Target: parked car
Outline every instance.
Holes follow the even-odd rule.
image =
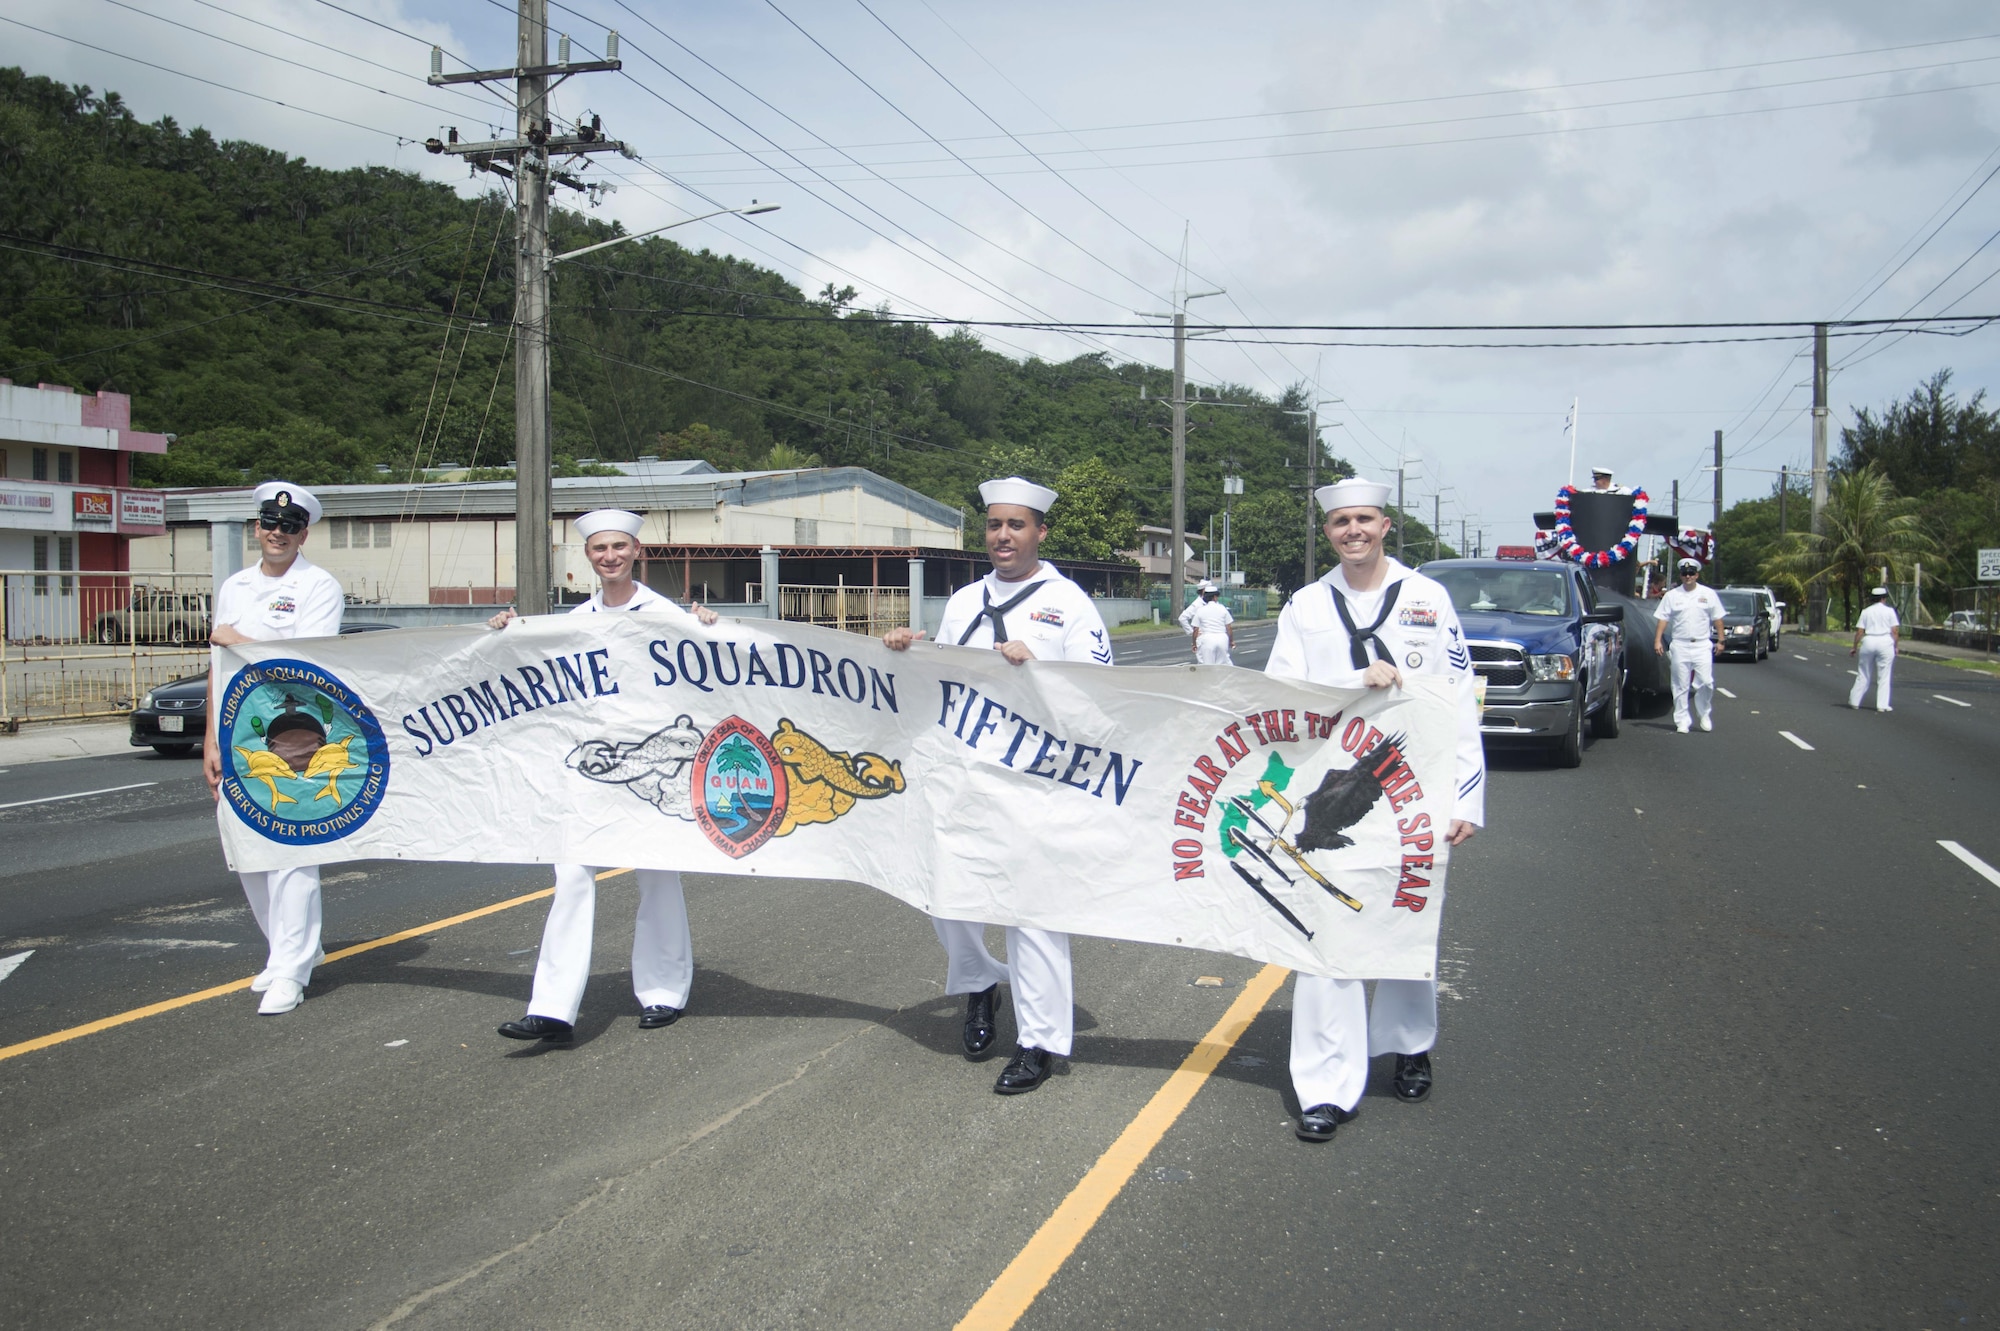
[[[176,646],[205,644],[209,634],[209,599],[206,593],[187,593],[141,587],[136,589],[129,606],[113,609],[101,615],[93,627],[93,635],[100,644],[110,645],[137,642],[167,643]]]
[[[1984,627],[1977,612],[1972,610],[1959,610],[1950,612],[1942,626],[1946,631],[1953,632],[1974,633],[1984,631]]]
[[[1727,591],[1749,591],[1762,598],[1770,620],[1768,648],[1775,651],[1780,644],[1785,603],[1777,599],[1774,591],[1768,586],[1743,586],[1733,585],[1722,590]]]
[[[1767,656],[1772,645],[1770,613],[1762,593],[1751,590],[1725,589],[1719,593],[1724,611],[1722,656],[1747,656],[1753,664]]]
[[[1621,727],[1626,679],[1624,606],[1600,601],[1593,583],[1580,567],[1566,563],[1462,559],[1429,562],[1420,570],[1446,587],[1460,618],[1476,675],[1486,683],[1480,731],[1489,742],[1529,741],[1546,748],[1556,766],[1579,767],[1586,723],[1598,738],[1615,738]]]
[[[207,670],[157,686],[143,695],[130,717],[130,744],[135,747],[151,747],[163,756],[180,756],[200,749],[206,730],[209,678]],[[343,624],[341,636],[396,628],[386,623],[353,622]]]

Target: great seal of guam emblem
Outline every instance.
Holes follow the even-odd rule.
[[[737,859],[761,847],[778,831],[786,812],[789,790],[785,769],[775,748],[762,732],[740,717],[732,716],[711,727],[694,757],[690,782],[694,817],[714,847]]]
[[[390,760],[387,742],[377,719],[354,691],[320,667],[298,660],[270,659],[246,666],[231,679],[221,695],[218,717],[222,773],[221,793],[245,824],[273,842],[313,845],[342,838],[362,826],[379,805],[387,787]]]

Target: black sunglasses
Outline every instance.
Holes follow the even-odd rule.
[[[259,527],[264,530],[275,530],[287,535],[293,535],[305,531],[308,524],[305,520],[286,516],[282,517],[260,516],[258,520]]]

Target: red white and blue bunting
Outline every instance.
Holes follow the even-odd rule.
[[[1571,521],[1571,499],[1576,487],[1565,485],[1558,493],[1555,508],[1555,536],[1560,552],[1564,557],[1588,567],[1603,568],[1623,561],[1634,556],[1640,536],[1644,534],[1648,511],[1648,496],[1642,488],[1633,493],[1633,512],[1625,535],[1611,549],[1599,551],[1585,550],[1577,540]]]

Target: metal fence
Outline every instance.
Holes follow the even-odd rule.
[[[833,587],[783,584],[778,585],[780,618],[787,621],[812,623],[875,636],[894,628],[908,626],[910,596],[907,588],[839,585]]]
[[[208,574],[118,573],[36,569],[0,572],[0,728],[15,730],[22,721],[123,716],[149,688],[203,671],[208,659],[211,578]]]

